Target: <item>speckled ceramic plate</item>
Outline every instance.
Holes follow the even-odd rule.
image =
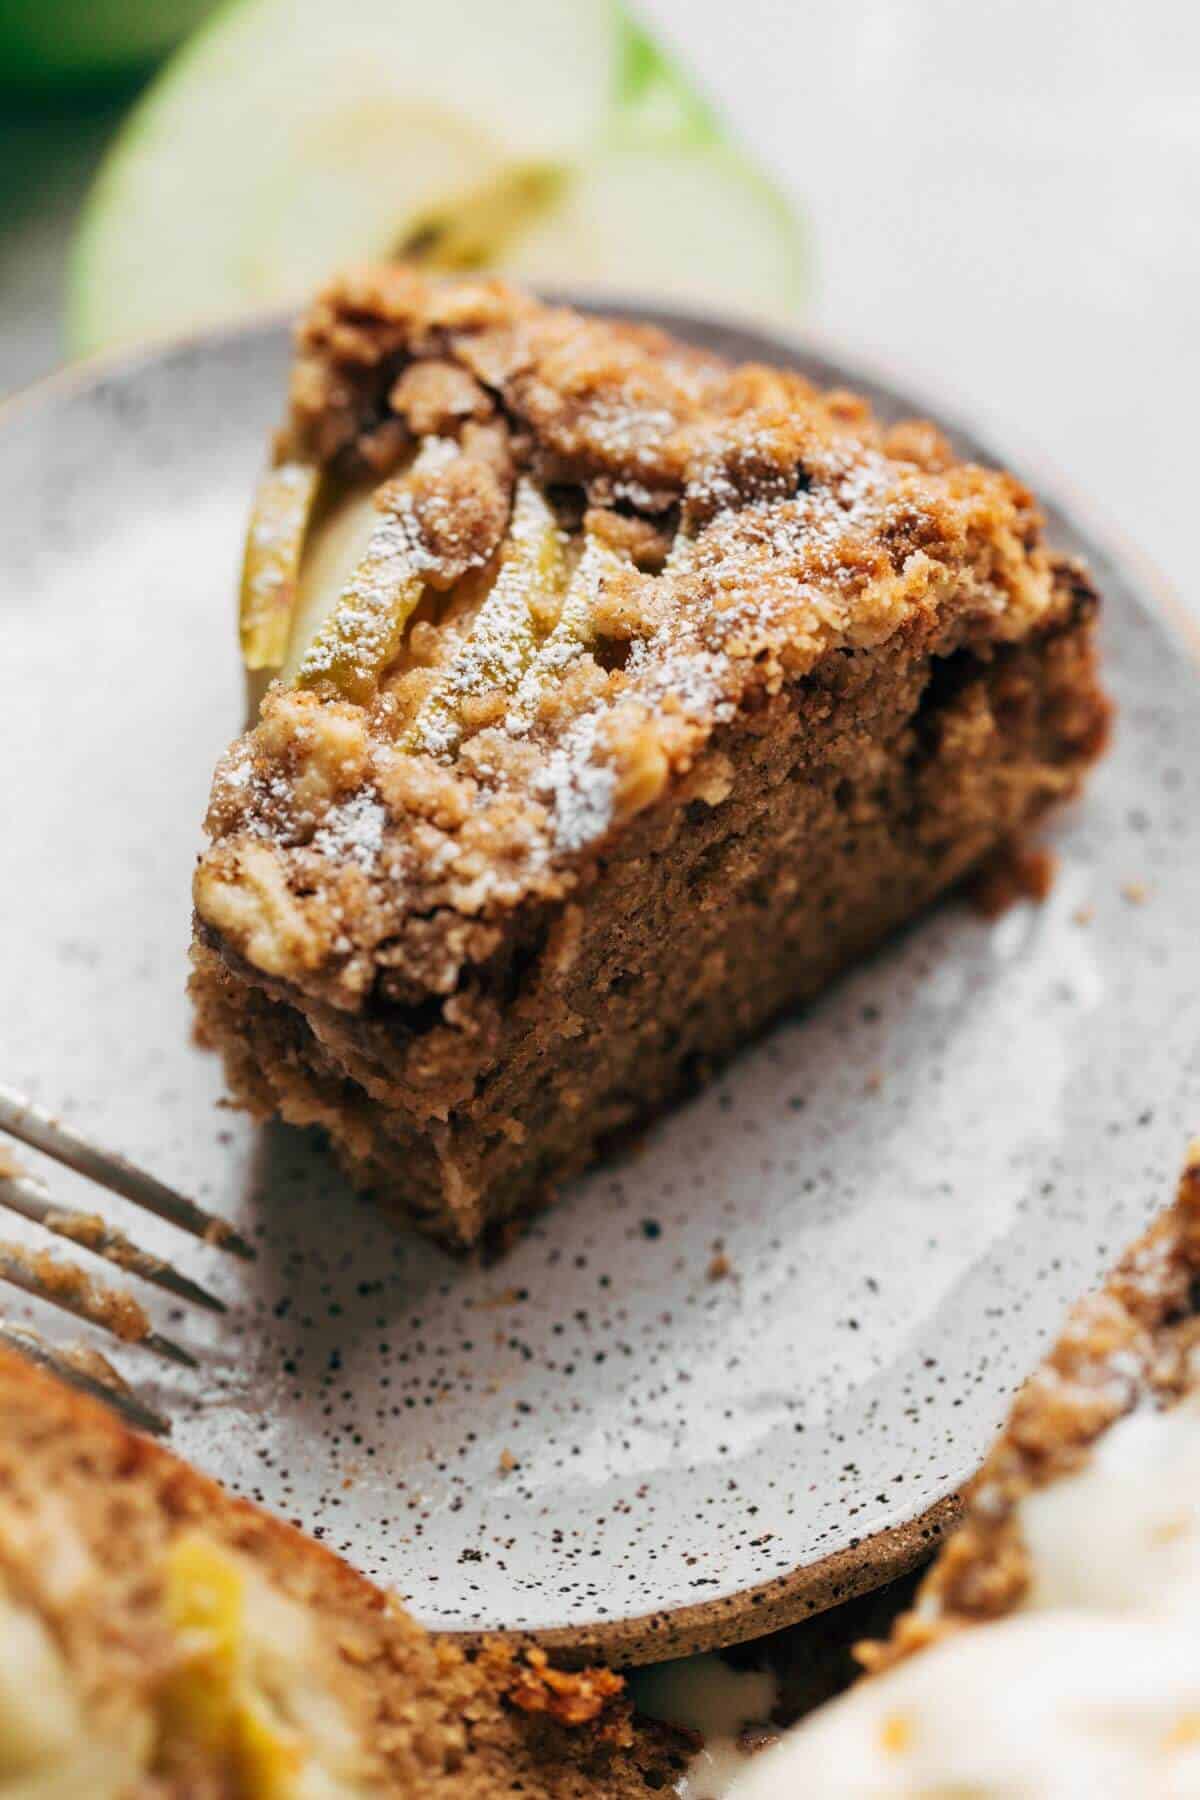
[[[123,1371],[174,1416],[176,1445],[226,1481],[312,1528],[364,1569],[396,1585],[429,1624],[466,1632],[506,1627],[635,1661],[753,1635],[873,1582],[913,1559],[989,1441],[1010,1395],[1065,1309],[1164,1199],[1186,1135],[1200,1120],[1200,684],[1190,655],[1131,562],[1063,503],[1050,507],[1056,539],[1089,555],[1107,599],[1105,635],[1121,720],[1115,747],[1081,808],[1054,833],[1062,870],[1049,902],[987,924],[952,903],[739,1060],[711,1090],[651,1132],[639,1155],[577,1184],[499,1267],[467,1268],[388,1228],[350,1194],[317,1144],[284,1129],[258,1131],[222,1107],[218,1066],[191,1044],[184,986],[191,867],[212,764],[240,722],[241,684],[232,631],[233,585],[249,490],[284,388],[285,331],[268,323],[52,381],[0,413],[0,845],[0,1071],[87,1130],[116,1144],[242,1223],[261,1244],[252,1274],[185,1244],[182,1260],[226,1292],[229,1320],[174,1323],[202,1357],[202,1377],[164,1385],[147,1358],[128,1352]],[[824,356],[681,320],[678,328],[741,354],[795,358],[819,377],[866,387],[887,414],[930,408]]]

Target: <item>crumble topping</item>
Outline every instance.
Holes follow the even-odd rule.
[[[550,1665],[546,1652],[535,1646],[527,1650],[524,1662],[515,1667],[507,1694],[509,1702],[522,1712],[548,1715],[566,1726],[577,1726],[589,1723],[601,1716],[624,1690],[624,1678],[603,1667],[591,1667],[576,1671],[559,1670]]]
[[[609,835],[687,779],[725,723],[758,708],[832,657],[867,651],[904,632],[933,652],[1020,639],[1061,604],[1031,495],[1011,476],[956,462],[932,426],[882,428],[855,395],[820,392],[795,371],[728,365],[649,330],[543,306],[495,281],[439,281],[391,268],[346,275],[319,299],[302,325],[278,463],[316,469],[333,489],[374,484],[378,521],[364,559],[300,666],[295,685],[270,688],[257,726],[236,744],[218,772],[195,894],[199,918],[256,969],[353,1011],[412,919],[447,922],[440,952],[425,947],[421,979],[449,992],[464,965],[463,918],[492,922],[525,901],[557,899],[574,887]]]

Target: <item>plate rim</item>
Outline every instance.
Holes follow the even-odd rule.
[[[1200,621],[1150,555],[1131,539],[1033,443],[988,418],[970,425],[922,373],[912,377],[855,345],[807,328],[782,329],[772,323],[666,305],[648,296],[554,290],[543,297],[603,314],[651,320],[679,333],[726,328],[760,344],[764,358],[827,363],[890,395],[914,415],[931,418],[985,460],[1018,470],[1044,508],[1056,514],[1092,560],[1106,565],[1130,599],[1162,629],[1181,656],[1200,676]],[[675,1658],[740,1643],[793,1625],[902,1576],[931,1556],[959,1516],[962,1492],[953,1486],[916,1513],[761,1582],[700,1602],[588,1623],[534,1629],[438,1630],[468,1648],[497,1637],[515,1644],[536,1643],[567,1663],[598,1659],[627,1666]],[[219,354],[224,346],[288,330],[297,309],[273,307],[247,312],[133,345],[111,348],[68,363],[0,399],[0,433],[20,424],[21,414],[32,407],[65,403],[106,381],[131,379],[176,354]]]

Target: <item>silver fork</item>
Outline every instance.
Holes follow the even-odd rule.
[[[122,1157],[90,1142],[23,1096],[0,1084],[0,1129],[208,1245],[244,1259],[253,1259],[254,1248],[224,1221]],[[143,1249],[99,1215],[57,1203],[43,1181],[12,1161],[0,1146],[0,1205],[73,1246],[190,1304],[219,1315],[226,1310],[222,1300],[161,1257]],[[195,1368],[195,1358],[181,1345],[152,1328],[134,1295],[95,1279],[74,1264],[19,1244],[0,1243],[0,1280],[74,1316],[120,1342],[144,1349],[178,1365]],[[0,1341],[80,1389],[106,1401],[138,1427],[162,1434],[169,1422],[117,1381],[101,1378],[73,1353],[57,1351],[35,1333],[0,1318]]]

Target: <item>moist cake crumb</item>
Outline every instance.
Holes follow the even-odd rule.
[[[1005,845],[982,866],[969,884],[969,896],[972,904],[981,917],[990,920],[998,919],[1012,906],[1025,899],[1039,905],[1049,897],[1057,870],[1057,858],[1045,847],[1016,842]]]

